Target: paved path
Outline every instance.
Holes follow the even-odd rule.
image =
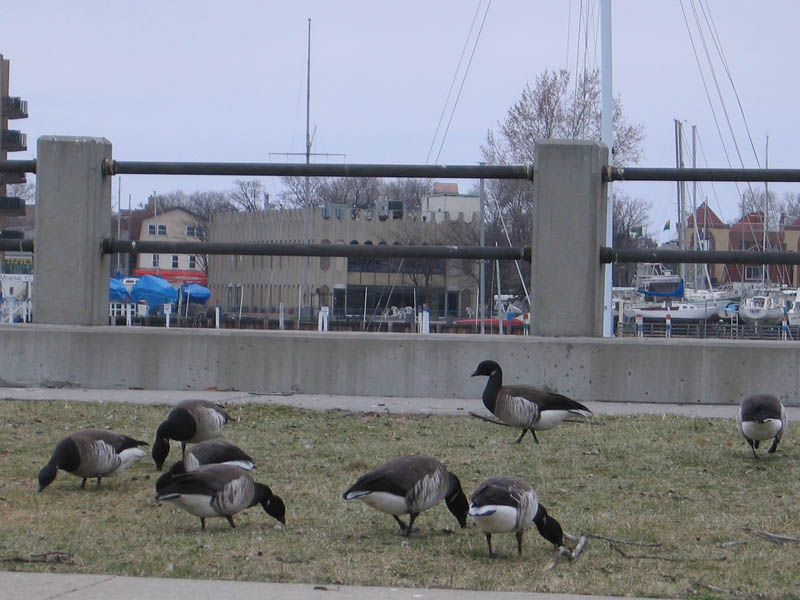
[[[189,598],[193,600],[328,600],[565,600],[613,600],[606,596],[595,596],[551,594],[408,588],[383,588],[352,586],[325,586],[208,580],[192,580],[165,578],[142,578],[96,575],[63,575],[13,572],[0,572],[0,596],[6,600],[152,600]]]
[[[480,399],[436,398],[411,398],[368,396],[345,396],[306,394],[257,394],[235,391],[164,391],[142,390],[101,390],[74,388],[10,388],[0,388],[0,398],[9,399],[77,401],[101,402],[112,401],[148,404],[174,404],[186,398],[202,398],[225,404],[232,403],[253,403],[286,404],[312,410],[347,410],[357,412],[383,412],[399,414],[420,413],[445,414],[465,414],[471,411],[479,412],[484,411]],[[709,418],[736,418],[737,405],[594,402],[584,402],[596,415],[673,414]],[[790,420],[800,419],[800,407],[786,407]]]
[[[318,597],[322,600],[354,599],[431,600],[556,600],[576,599],[611,600],[610,597],[574,595],[403,588],[376,588],[352,586],[319,586],[296,584],[121,577],[117,576],[6,572],[0,571],[0,596],[5,600],[133,600],[183,597],[195,600],[227,600],[233,598],[244,600],[297,600]],[[174,404],[185,398],[202,398],[222,403],[262,403],[285,404],[313,410],[340,410],[397,413],[465,414],[469,411],[484,411],[479,399],[450,399],[340,396],[301,394],[290,395],[272,394],[253,394],[235,391],[202,391],[92,390],[73,388],[50,389],[36,388],[0,388],[0,399],[11,399],[102,402],[115,401],[149,404]],[[735,418],[737,407],[732,405],[689,405],[641,403],[586,402],[587,406],[597,415],[674,414],[710,418]],[[787,408],[790,419],[800,419],[800,407]]]

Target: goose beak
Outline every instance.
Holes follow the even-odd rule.
[[[471,374],[471,377],[474,377],[479,375],[479,374],[476,369],[476,371]]]

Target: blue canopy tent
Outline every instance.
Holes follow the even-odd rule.
[[[152,307],[164,304],[177,302],[178,298],[178,290],[163,278],[151,275],[144,275],[140,279],[132,288],[130,294],[132,301],[137,303],[144,300]]]
[[[130,302],[130,295],[122,280],[114,277],[110,278],[109,299],[112,302]]]
[[[183,285],[181,289],[183,301],[203,304],[210,298],[211,294],[210,290],[206,287],[195,283],[189,283]]]

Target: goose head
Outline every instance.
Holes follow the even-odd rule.
[[[501,373],[500,365],[496,362],[491,360],[484,360],[477,366],[476,370],[472,373],[471,377],[480,376],[490,376],[490,377],[496,373]]]
[[[38,477],[39,485],[38,492],[40,493],[51,483],[55,480],[58,471],[56,464],[53,463],[49,463],[40,470]]]
[[[280,522],[281,524],[286,525],[285,513],[286,509],[283,500],[278,496],[272,493],[269,487],[263,484],[255,483],[256,502],[260,503],[265,512]]]
[[[165,437],[160,437],[158,433],[152,448],[152,457],[155,463],[157,470],[161,470],[170,450],[169,439]]]
[[[460,481],[454,474],[450,473],[450,487],[448,494],[445,498],[446,505],[449,510],[457,519],[462,529],[467,527],[467,517],[469,510],[469,504],[461,486]]]

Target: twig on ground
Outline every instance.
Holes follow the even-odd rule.
[[[800,543],[800,538],[780,534],[776,534],[765,530],[757,530],[749,527],[745,527],[741,529],[753,535],[780,545],[784,543],[793,543],[797,544]]]
[[[477,413],[470,411],[469,414],[474,417],[494,424],[508,427],[509,425],[501,421],[493,419]]]
[[[4,558],[0,559],[0,562],[25,563],[46,563],[69,564],[75,564],[72,556],[66,553],[54,551],[40,554],[31,555],[27,557],[20,557],[22,556]]]
[[[738,595],[736,592],[707,583],[698,580],[693,583],[693,585],[698,587],[703,588],[716,593],[720,593],[732,596],[734,595]]]
[[[635,542],[631,541],[620,540],[607,536],[600,534],[593,533],[585,531],[581,534],[585,536],[603,540],[613,544],[628,545],[636,546],[653,547],[659,547],[662,545],[659,543]]]
[[[619,553],[622,557],[630,559],[646,559],[663,560],[673,562],[678,562],[684,559],[667,556],[658,555],[654,554],[628,554],[618,547],[612,542],[610,545],[612,549]]]
[[[556,565],[560,557],[564,556],[571,560],[575,560],[583,551],[588,541],[588,536],[582,534],[575,548],[572,550],[564,546],[560,546],[554,550],[553,556],[550,562],[545,567],[546,571],[552,570]],[[575,537],[568,534],[565,535],[571,540],[575,540]]]

